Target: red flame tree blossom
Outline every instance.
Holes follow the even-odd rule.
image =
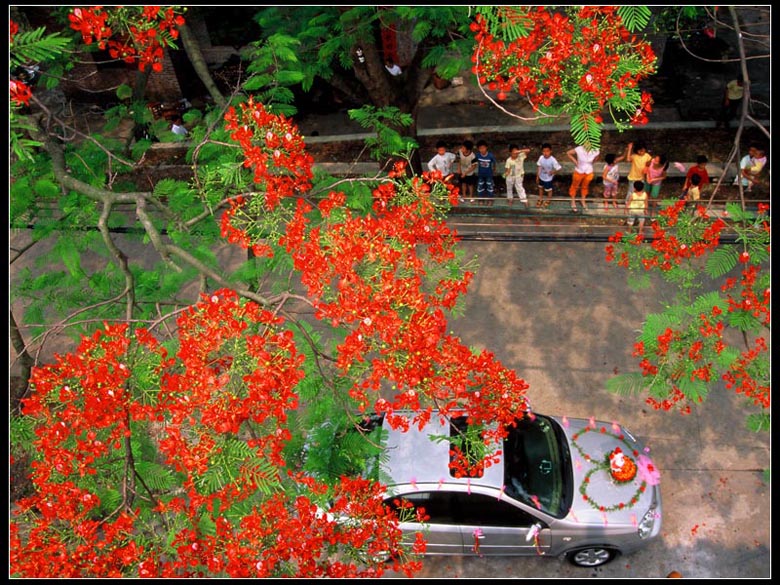
[[[149,66],[153,72],[161,72],[163,68],[164,47],[172,47],[179,34],[177,27],[185,22],[183,17],[172,7],[148,6],[121,6],[108,9],[101,7],[87,7],[73,8],[68,16],[71,28],[81,33],[83,41],[86,45],[97,44],[100,49],[107,50],[112,58],[122,60],[130,64],[137,63],[140,70],[145,71]]]
[[[473,71],[480,83],[502,100],[512,91],[527,99],[534,111],[543,116],[570,115],[574,140],[591,148],[598,148],[603,121],[602,116],[607,110],[619,128],[648,122],[646,114],[652,110],[652,100],[649,94],[638,89],[639,82],[655,72],[656,58],[648,42],[638,38],[627,29],[616,7],[569,7],[559,10],[542,7],[498,7],[485,14],[478,14],[471,26],[476,42]]]
[[[654,272],[679,285],[683,293],[679,301],[662,314],[647,320],[634,347],[633,356],[638,358],[643,381],[638,384],[648,390],[647,403],[656,409],[667,410],[677,408],[684,414],[691,413],[691,405],[704,401],[711,384],[719,377],[726,382],[726,387],[749,398],[754,405],[766,410],[770,405],[768,346],[765,336],[770,326],[770,275],[761,268],[769,257],[770,225],[767,205],[760,204],[757,213],[743,211],[734,204],[727,205],[728,224],[721,218],[711,218],[703,206],[688,210],[683,200],[665,206],[651,224],[652,238],[647,240],[639,233],[628,238],[621,232],[611,236],[605,259],[627,269],[648,274]],[[714,278],[722,277],[736,269],[740,271],[740,277],[727,277],[719,290],[696,296],[702,271]],[[726,343],[724,336],[729,327],[743,332],[748,346],[740,351]],[[727,226],[737,232],[740,246],[722,246],[721,237]],[[748,343],[748,333],[755,333],[755,338]]]
[[[42,456],[32,467],[36,494],[18,503],[33,528],[22,538],[20,522],[11,522],[11,573],[28,577],[120,577],[134,574],[143,577],[184,577],[224,575],[232,577],[303,576],[380,576],[382,563],[359,563],[344,554],[360,552],[364,558],[380,558],[380,553],[396,558],[393,568],[412,574],[420,563],[405,557],[396,517],[382,502],[383,486],[371,481],[345,477],[332,489],[318,481],[285,470],[282,450],[290,437],[286,416],[298,406],[295,387],[303,375],[302,358],[282,320],[253,302],[242,301],[232,291],[222,290],[207,296],[179,319],[179,351],[173,357],[143,328],[131,334],[127,325],[108,325],[83,341],[74,353],[58,357],[55,364],[34,370],[34,394],[24,401],[24,413],[37,419],[35,446]],[[142,437],[154,432],[161,457],[159,462],[145,458]],[[220,467],[231,479],[214,484],[210,479]],[[418,553],[425,549],[420,536],[411,550]],[[165,526],[169,539],[160,539],[159,530]],[[140,474],[143,465],[154,474]],[[351,523],[338,519],[348,514]],[[107,501],[115,509],[106,513]]]

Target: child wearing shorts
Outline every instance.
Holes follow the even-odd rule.
[[[615,154],[611,153],[605,156],[605,164],[602,176],[604,189],[604,209],[608,209],[610,198],[612,203],[612,208],[617,208],[617,196],[619,180],[620,176],[618,163],[625,159],[625,154],[617,158]]]

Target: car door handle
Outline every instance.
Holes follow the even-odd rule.
[[[542,527],[540,523],[534,523],[529,529],[526,538],[526,542],[530,541],[539,534]]]

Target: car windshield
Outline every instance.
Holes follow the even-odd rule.
[[[568,512],[572,499],[572,473],[568,446],[562,429],[552,419],[536,414],[534,418],[525,417],[518,421],[516,428],[510,429],[509,435],[504,439],[504,469],[506,492],[511,496],[556,517],[564,517]]]

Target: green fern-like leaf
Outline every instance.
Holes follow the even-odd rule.
[[[201,534],[212,537],[216,535],[216,525],[214,521],[211,517],[209,513],[203,513],[198,522],[198,529]]]
[[[751,262],[756,263],[760,263],[768,261],[770,257],[770,253],[768,249],[767,242],[759,241],[754,241],[750,240],[748,247],[748,253],[750,256]]]
[[[577,113],[571,117],[570,125],[572,136],[576,144],[584,146],[588,150],[596,150],[600,149],[601,128],[601,124],[596,121],[595,116],[591,113]]]
[[[720,368],[724,370],[728,368],[738,359],[740,355],[739,351],[732,347],[727,346],[716,356],[715,361],[716,365]]]
[[[648,386],[648,379],[639,372],[633,372],[616,375],[618,376],[610,378],[606,381],[606,389],[610,392],[622,396],[637,396],[643,392]]]
[[[771,419],[769,414],[764,412],[759,413],[752,413],[747,418],[746,425],[749,430],[755,432],[769,432],[771,429]]]
[[[136,461],[136,472],[140,475],[143,480],[145,485],[155,492],[163,492],[174,487],[176,480],[170,469],[151,461]]]
[[[98,490],[96,494],[99,499],[101,512],[106,513],[114,512],[118,507],[122,500],[122,495],[118,490],[111,488],[108,489]]]
[[[677,329],[680,325],[679,319],[674,317],[667,313],[659,314],[648,314],[639,337],[647,350],[653,349],[657,348],[658,338],[667,328]]]
[[[704,381],[698,378],[693,380],[684,376],[678,380],[678,386],[681,392],[692,402],[697,402],[705,400],[708,394],[709,388],[708,384]]]
[[[737,265],[739,254],[734,246],[723,246],[716,249],[709,257],[706,263],[705,270],[708,275],[713,278],[718,278],[723,276],[732,270]]]
[[[477,6],[476,13],[481,15],[486,21],[490,30],[495,37],[505,42],[510,43],[529,34],[532,23],[527,14],[528,8],[523,6]]]
[[[41,27],[33,30],[19,32],[14,38],[13,44],[10,49],[10,65],[14,67],[28,63],[35,63],[50,60],[62,54],[71,44],[71,40],[63,37],[58,33],[46,34],[46,27]]]
[[[37,424],[36,420],[32,417],[28,416],[13,416],[10,418],[9,439],[10,444],[18,446],[28,451],[35,437],[35,428]]]
[[[741,331],[745,331],[745,332],[757,330],[761,329],[761,322],[750,312],[742,310],[738,310],[729,313],[728,318],[729,326],[736,328]]]
[[[743,210],[740,204],[732,201],[726,203],[726,211],[730,219],[734,222],[742,222],[751,220],[755,215],[751,210]]]
[[[215,465],[208,468],[205,473],[196,478],[195,483],[200,493],[206,494],[210,494],[215,492],[222,488],[225,484],[226,480],[223,474],[221,467]]]
[[[627,29],[632,32],[636,32],[644,28],[648,23],[652,15],[650,9],[646,6],[620,6],[618,9],[618,14],[621,18]]]
[[[711,291],[696,298],[692,304],[690,314],[696,316],[705,313],[709,315],[715,306],[724,311],[727,307],[727,303],[717,291]]]
[[[260,492],[266,496],[269,496],[278,491],[281,487],[278,475],[279,471],[277,467],[266,459],[251,458],[245,465],[246,470],[251,476]]]
[[[631,271],[627,276],[627,284],[631,290],[636,291],[647,289],[652,283],[650,276],[645,272],[638,273]]]

